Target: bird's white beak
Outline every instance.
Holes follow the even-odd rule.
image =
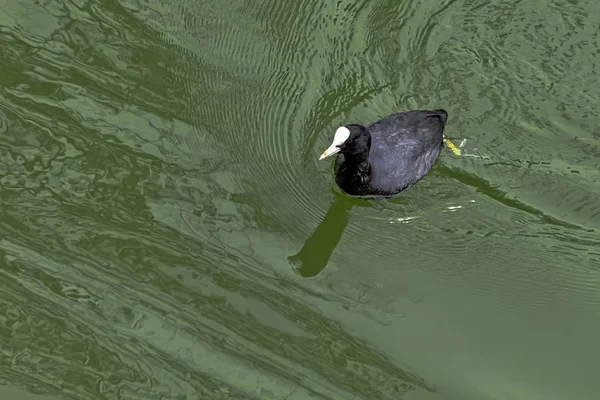
[[[342,126],[336,130],[333,141],[329,148],[326,149],[320,157],[319,160],[323,160],[323,159],[331,156],[340,152],[341,151],[340,146],[350,137],[350,132],[348,128]]]
[[[326,149],[320,157],[319,160],[323,160],[324,159],[340,152],[340,149],[335,143],[330,146],[330,147]]]

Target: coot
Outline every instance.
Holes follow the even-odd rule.
[[[418,110],[392,114],[366,127],[358,124],[349,124],[336,129],[332,145],[321,155],[320,160],[338,153],[335,164],[336,183],[343,192],[351,196],[367,198],[392,197],[407,189],[424,177],[433,165],[441,150],[446,139],[443,132],[449,114],[444,109]],[[453,151],[458,151],[450,142],[449,144]]]

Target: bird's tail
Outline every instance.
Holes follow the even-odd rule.
[[[446,125],[448,117],[448,114],[446,110],[442,109],[436,109],[431,111],[436,114],[435,115],[439,117],[441,119],[444,126]]]
[[[461,155],[461,150],[457,147],[449,140],[445,134],[443,134],[443,141],[446,146],[457,156]],[[439,117],[441,120],[445,128],[447,122],[448,116],[448,112],[443,109],[434,109],[436,110],[432,110],[435,115]]]

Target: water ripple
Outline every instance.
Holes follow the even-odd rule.
[[[1,381],[28,391],[70,398],[255,398],[396,399],[416,390],[435,392],[438,379],[447,389],[467,375],[487,370],[471,367],[479,362],[521,374],[521,368],[564,374],[560,384],[532,378],[533,386],[577,395],[586,391],[585,379],[594,371],[592,346],[597,337],[600,273],[597,138],[595,101],[596,25],[585,15],[595,15],[585,4],[548,3],[560,22],[548,23],[548,12],[526,2],[486,3],[472,7],[455,0],[426,5],[416,2],[219,2],[57,1],[28,5],[7,2],[0,14],[0,239],[0,328],[7,367],[0,374]],[[400,198],[383,203],[354,202],[344,232],[324,272],[308,280],[297,277],[286,262],[320,223],[335,196],[331,164],[316,161],[337,125],[349,122],[367,123],[397,110],[440,106],[450,108],[449,136],[472,139],[487,159],[457,158],[445,152],[431,174]],[[524,341],[532,331],[569,356],[551,371],[529,352],[527,361],[520,356],[544,341]],[[567,340],[558,334],[564,326],[580,326]],[[497,345],[513,335],[509,353]]]

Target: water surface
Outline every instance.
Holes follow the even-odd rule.
[[[592,1],[296,1],[5,1],[0,8],[0,260],[1,393],[65,399],[394,399],[527,400],[598,399],[597,372],[600,367],[600,206],[599,25],[600,3]],[[429,176],[401,197],[384,203],[349,200],[336,191],[330,163],[316,161],[339,125],[350,122],[369,123],[398,110],[445,107],[450,115],[446,133],[475,157],[456,157],[446,150]]]

